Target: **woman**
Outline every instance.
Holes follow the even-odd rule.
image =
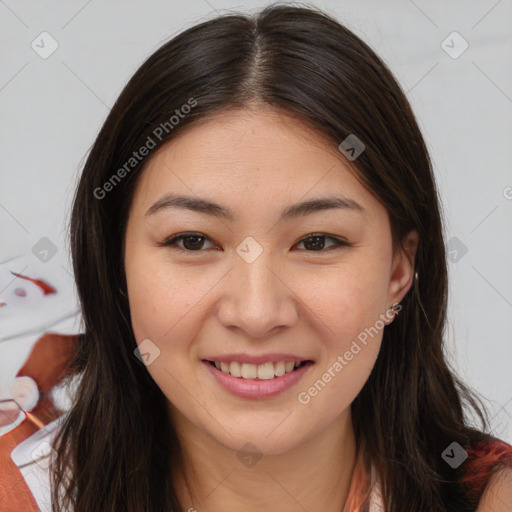
[[[447,301],[447,271],[438,194],[427,150],[408,102],[389,70],[368,46],[334,19],[313,9],[271,5],[254,18],[228,14],[190,28],[161,47],[136,72],[113,107],[89,155],[76,194],[71,222],[73,264],[86,327],[73,362],[73,372],[82,375],[75,403],[64,419],[55,444],[59,456],[52,477],[54,509],[66,490],[71,511],[255,510],[396,511],[466,511],[511,510],[512,447],[488,435],[484,411],[443,359],[443,338]],[[482,420],[481,430],[470,425],[463,407],[473,408]]]

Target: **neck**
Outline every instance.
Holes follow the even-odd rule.
[[[356,459],[355,439],[349,408],[321,432],[310,436],[305,442],[279,454],[263,455],[255,462],[247,462],[246,467],[240,460],[240,454],[222,445],[181,416],[176,423],[183,456],[183,463],[173,468],[172,479],[179,501],[184,510],[195,509],[200,512],[233,512],[241,510],[249,512],[273,512],[277,509],[290,511],[319,510],[326,512],[339,512],[343,510],[348,496]]]

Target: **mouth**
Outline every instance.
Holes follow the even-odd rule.
[[[234,361],[214,361],[202,358],[202,363],[216,382],[225,390],[234,395],[246,399],[267,399],[275,397],[297,385],[305,376],[315,363],[311,360],[296,360],[268,362],[260,364],[243,363]]]
[[[297,361],[286,361],[269,362],[261,364],[240,363],[235,361],[227,362],[222,361],[202,360],[207,363],[217,370],[223,373],[239,379],[256,381],[261,380],[270,380],[284,376],[284,375],[298,371],[301,367],[313,365],[313,361],[309,360]]]

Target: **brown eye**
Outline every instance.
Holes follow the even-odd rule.
[[[325,250],[325,240],[329,239],[335,242],[331,245],[326,248],[328,249],[351,245],[346,242],[337,238],[326,235],[320,234],[311,234],[305,238],[300,241],[297,245],[303,243],[308,251],[319,252]]]
[[[210,240],[204,235],[195,233],[187,234],[182,234],[176,235],[158,245],[169,247],[169,246],[182,251],[195,252],[201,252],[201,250],[204,246],[205,240]],[[182,242],[184,244],[179,246],[178,242]]]
[[[205,241],[212,241],[206,236],[199,233],[184,233],[176,235],[157,245],[162,246],[169,247],[184,252],[203,252]],[[306,252],[324,252],[329,249],[333,249],[345,246],[351,246],[351,244],[335,237],[323,234],[310,234],[295,245],[304,244]],[[331,240],[331,244],[326,247],[325,240],[327,239]],[[211,248],[214,247],[213,243]]]

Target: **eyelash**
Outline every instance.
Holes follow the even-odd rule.
[[[175,235],[164,241],[156,244],[161,247],[170,247],[181,252],[189,253],[206,252],[203,249],[193,250],[186,249],[177,245],[177,242],[189,237],[197,237],[212,241],[208,237],[200,233],[184,233]],[[338,249],[344,247],[352,247],[352,244],[336,237],[331,236],[324,233],[312,233],[305,236],[305,237],[298,241],[296,245],[313,238],[322,238],[331,239],[335,244],[330,247],[316,251],[313,250],[305,252],[318,252],[320,253],[325,252],[331,249]]]

